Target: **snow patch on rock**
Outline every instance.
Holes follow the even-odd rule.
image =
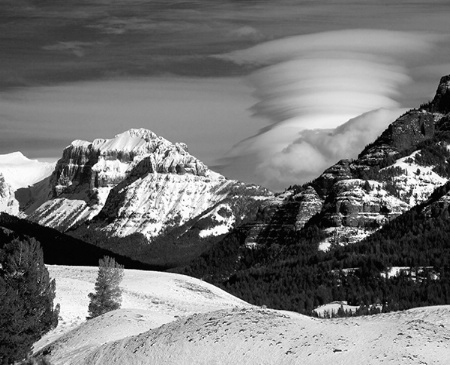
[[[232,228],[236,220],[232,210],[227,204],[220,204],[210,212],[202,217],[205,218],[209,218],[217,225],[200,231],[199,236],[203,238],[210,236],[216,236],[228,233]]]
[[[420,154],[420,150],[414,152],[410,155],[399,159],[392,165],[379,171],[382,171],[391,168],[399,168],[405,171],[404,173],[393,178],[396,189],[398,189],[400,197],[411,207],[420,203],[426,200],[436,188],[447,182],[446,178],[442,177],[433,171],[434,166],[425,166],[417,164],[415,159],[418,154]]]

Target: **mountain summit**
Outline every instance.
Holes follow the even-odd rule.
[[[438,113],[446,114],[450,112],[450,74],[441,78],[437,91],[434,98],[430,104],[428,108],[429,112]]]

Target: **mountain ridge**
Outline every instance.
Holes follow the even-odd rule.
[[[308,184],[290,186],[281,196],[283,202],[277,202],[276,206],[262,206],[268,212],[260,214],[265,217],[264,222],[255,223],[256,228],[249,240],[250,243],[259,235],[282,239],[283,232],[293,226],[299,232],[311,218],[318,214],[324,222],[324,229],[328,236],[322,244],[324,250],[332,243],[345,244],[349,242],[355,242],[374,232],[383,225],[429,197],[435,188],[445,183],[450,176],[450,170],[448,166],[450,138],[450,118],[445,112],[449,109],[450,77],[444,75],[441,79],[433,100],[417,109],[413,109],[405,113],[396,120],[372,143],[365,147],[356,160],[342,160],[327,169],[318,177]],[[287,217],[283,222],[281,216]]]

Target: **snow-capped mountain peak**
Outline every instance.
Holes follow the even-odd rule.
[[[29,159],[20,152],[13,152],[6,154],[0,155],[0,172],[11,186],[14,191],[20,188],[27,187],[34,184],[51,175],[56,163],[44,162]]]
[[[109,152],[118,151],[129,152],[133,151],[136,153],[152,153],[158,142],[167,145],[172,144],[164,138],[158,136],[153,132],[147,129],[142,128],[140,129],[131,129],[122,133],[118,134],[112,139],[95,139],[92,144],[94,148],[105,154]]]
[[[55,167],[55,163],[43,162],[29,159],[20,152],[14,152],[0,155],[0,211],[15,215],[20,215],[19,200],[21,199],[16,196],[18,190],[32,186],[50,176]],[[26,199],[32,199],[29,193]]]

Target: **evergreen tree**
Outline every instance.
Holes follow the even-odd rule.
[[[112,258],[106,255],[104,258],[99,260],[99,270],[95,285],[95,293],[89,293],[90,302],[88,310],[89,310],[89,318],[93,318],[113,310],[119,309],[121,305],[122,290],[119,286],[123,278],[124,271],[123,266],[119,264]]]
[[[43,253],[39,243],[32,238],[24,240],[15,239],[8,243],[0,242],[0,364],[10,364],[25,358],[30,354],[33,343],[40,339],[45,333],[56,326],[58,322],[59,306],[54,307],[53,303],[55,296],[55,280],[50,280],[48,271],[44,264]]]

